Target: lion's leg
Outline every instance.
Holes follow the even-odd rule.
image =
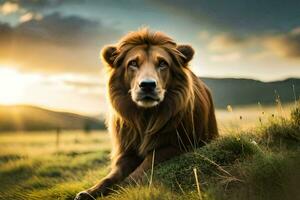
[[[100,181],[100,182],[89,189],[85,191],[78,193],[76,197],[75,196],[75,200],[86,200],[93,199],[93,197],[101,196],[105,195],[110,192],[110,189],[113,185],[118,183],[128,176],[131,172],[135,170],[138,165],[142,162],[141,158],[134,154],[124,154],[119,157],[116,161],[110,173]]]
[[[154,157],[154,161],[153,166],[154,166],[171,158],[181,154],[182,153],[178,148],[170,146],[162,148],[158,149],[157,149],[154,151],[153,151],[146,156],[144,160],[140,165],[134,172],[130,174],[129,178],[130,179],[126,181],[132,182],[132,181],[136,183],[142,181],[145,176],[145,172],[152,168],[152,162]]]

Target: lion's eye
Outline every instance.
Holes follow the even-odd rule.
[[[133,60],[128,63],[128,67],[130,67],[132,69],[136,70],[138,67],[137,61]]]
[[[168,67],[168,63],[166,61],[162,60],[160,61],[159,62],[158,68],[162,70],[162,69],[166,69]]]

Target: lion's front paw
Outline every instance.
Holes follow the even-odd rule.
[[[95,199],[92,195],[85,191],[81,191],[83,192],[79,192],[74,199],[75,200],[95,200],[96,198]]]

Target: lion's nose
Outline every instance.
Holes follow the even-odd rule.
[[[143,92],[151,92],[156,88],[157,84],[156,80],[152,79],[144,79],[146,80],[142,80],[139,84],[140,89],[141,88]]]

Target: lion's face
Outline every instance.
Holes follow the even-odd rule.
[[[139,107],[148,108],[153,107],[158,105],[166,99],[169,91],[173,93],[178,93],[175,82],[179,85],[184,85],[185,79],[183,74],[183,68],[186,68],[189,62],[193,58],[194,50],[188,45],[178,45],[165,35],[161,34],[148,34],[146,31],[143,36],[138,33],[134,33],[124,37],[118,45],[105,47],[102,51],[102,58],[111,70],[109,92],[111,98],[124,96],[120,98],[116,106],[120,107],[121,99],[124,101],[129,98]],[[172,92],[168,87],[173,86]]]
[[[122,65],[126,68],[125,78],[130,86],[129,92],[133,101],[139,106],[144,107],[152,107],[157,105],[164,100],[165,93],[167,88],[167,84],[169,79],[172,60],[171,58],[165,50],[157,46],[151,46],[148,48],[144,46],[137,46],[129,51],[125,57]]]

